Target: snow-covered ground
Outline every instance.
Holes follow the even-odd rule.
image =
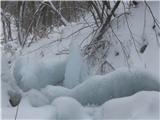
[[[4,46],[12,46],[11,51],[6,52],[6,48],[2,46],[1,57],[2,55],[1,64],[1,90],[2,102],[1,111],[3,119],[14,119],[16,115],[17,119],[54,119],[58,120],[73,119],[97,120],[108,119],[160,119],[160,111],[159,109],[160,97],[159,56],[159,46],[153,29],[152,30],[153,20],[148,8],[146,8],[143,2],[140,2],[137,8],[131,8],[131,15],[127,17],[128,22],[136,41],[138,51],[143,45],[148,44],[143,54],[139,53],[138,55],[132,40],[131,37],[131,33],[129,32],[125,17],[120,18],[119,24],[117,30],[117,23],[113,22],[113,29],[125,46],[127,51],[130,55],[130,57],[127,64],[126,60],[119,42],[113,34],[105,35],[106,39],[112,39],[112,43],[108,53],[107,60],[116,68],[115,72],[108,73],[105,75],[95,75],[97,69],[95,65],[92,69],[88,69],[85,59],[82,57],[81,48],[91,40],[91,36],[87,37],[92,31],[94,26],[88,27],[78,32],[72,36],[66,37],[79,29],[88,25],[82,20],[79,22],[85,24],[72,23],[65,27],[56,28],[48,37],[34,43],[29,47],[22,49],[14,42],[11,42]],[[148,2],[156,18],[160,18],[158,9],[160,5],[160,2]],[[20,104],[13,108],[8,101],[11,96],[16,97],[16,99],[21,98]],[[94,20],[87,14],[86,19],[89,23]],[[126,69],[129,66],[136,71]],[[85,38],[86,39],[80,48],[79,46]],[[121,6],[118,13],[123,10],[123,6]],[[144,22],[146,19],[145,27],[144,26]],[[115,55],[118,51],[119,55]],[[144,16],[146,13],[146,18]]]
[[[79,102],[74,99],[70,97],[59,97],[52,102],[51,104],[38,107],[32,106],[29,102],[29,97],[23,97],[23,98],[18,108],[18,112],[17,119],[55,119],[59,120],[72,119],[81,119],[90,120],[95,119],[99,120],[106,119],[158,119],[159,117],[159,92],[151,91],[150,92],[142,91],[132,96],[128,97],[113,99],[106,102],[102,105],[98,107],[92,106],[82,106]],[[14,119],[16,113],[17,107],[4,107],[2,113],[2,117],[10,119]],[[35,97],[36,101],[40,100],[37,97],[37,99]]]

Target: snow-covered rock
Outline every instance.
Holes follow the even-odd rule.
[[[35,58],[26,57],[22,57],[18,59],[15,64],[13,73],[15,78],[18,85],[23,91],[27,91],[32,88],[39,89],[45,87],[45,86],[50,84],[52,85],[56,85],[63,81],[64,77],[65,67],[65,61],[63,60],[53,60],[53,58],[52,57],[50,61],[43,60],[39,60]]]
[[[97,112],[95,115],[95,119],[159,119],[159,100],[160,94],[159,92],[151,91],[149,92],[145,91],[141,91],[143,92],[139,92],[131,96],[127,97],[110,100],[104,103],[101,107]]]
[[[72,98],[68,97],[60,97],[56,99],[52,102],[52,104],[55,108],[56,115],[55,116],[57,120],[69,120],[84,119],[89,119],[89,117],[85,112],[82,106],[79,102]]]
[[[84,61],[82,55],[81,57],[81,52],[80,48],[76,42],[77,41],[73,41],[70,46],[70,51],[69,56],[66,67],[65,74],[64,86],[68,88],[73,88],[77,85],[81,83],[87,78],[88,74],[88,70],[86,65]]]

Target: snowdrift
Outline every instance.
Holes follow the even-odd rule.
[[[92,104],[99,105],[103,104],[104,102],[114,98],[117,98],[129,96],[134,94],[140,91],[160,91],[160,84],[157,78],[146,72],[142,71],[134,70],[123,69],[119,69],[115,71],[105,75],[101,76],[100,75],[94,76],[85,81],[74,88],[70,90],[70,89],[65,88],[56,86],[50,86],[43,89],[42,90],[43,93],[47,96],[49,96],[49,99],[52,100],[60,96],[69,96],[74,98],[79,101],[82,105]]]
[[[84,105],[89,104],[98,104],[98,105],[102,104],[106,101],[114,98],[118,98],[132,95],[140,91],[160,91],[160,84],[158,80],[151,75],[149,73],[136,70],[132,70],[130,71],[127,69],[120,69],[110,73],[103,76],[94,76],[88,80],[87,80],[78,86],[74,89],[73,88],[72,96]]]
[[[60,97],[56,99],[52,102],[53,107],[54,106],[56,110],[56,119],[59,120],[71,120],[82,119],[89,120],[89,115],[88,117],[87,113],[85,113],[84,109],[80,103],[74,99],[70,97]]]
[[[15,63],[14,69],[13,72],[15,78],[18,85],[23,91],[27,91],[32,88],[39,89],[44,87],[47,85],[59,85],[59,84],[63,85],[68,88],[72,88],[81,83],[88,77],[88,70],[86,65],[81,54],[80,47],[76,44],[78,43],[72,42],[70,48],[70,53],[67,60],[65,59],[61,60],[56,56],[47,57],[39,60],[38,58],[27,56],[29,57],[20,57]]]
[[[16,62],[14,67],[13,74],[19,87],[24,91],[27,91],[32,88],[39,89],[45,87],[45,86],[50,84],[51,85],[57,85],[61,83],[64,79],[64,75],[66,62],[65,60],[61,60],[54,58],[47,58],[50,60],[39,60],[35,58],[24,57],[20,57]]]
[[[71,96],[71,91],[73,90],[60,86],[55,86],[50,85],[46,86],[46,87],[41,89],[41,91],[50,101],[50,102],[54,100],[56,98],[62,96]]]
[[[118,98],[110,100],[98,107],[87,106],[83,107],[76,99],[69,97],[60,97],[54,100],[51,105],[46,105],[39,107],[32,107],[29,101],[28,102],[28,97],[23,97],[23,98],[19,106],[19,109],[18,113],[17,120],[26,119],[42,119],[49,120],[54,119],[58,120],[75,119],[81,119],[90,120],[95,119],[93,120],[112,119],[159,119],[159,99],[160,93],[155,91],[141,91],[131,96],[122,98]],[[3,118],[12,119],[15,117],[16,109],[16,107],[12,108],[8,107],[9,108],[5,107],[2,112],[2,116]],[[35,98],[36,102],[37,98]]]
[[[110,120],[117,119],[159,119],[159,100],[160,94],[159,92],[151,91],[149,92],[145,91],[141,91],[143,92],[139,92],[134,95],[127,97],[110,100],[104,103],[96,113],[95,115],[95,119],[112,119]]]

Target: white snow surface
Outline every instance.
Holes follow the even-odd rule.
[[[104,103],[104,102],[114,98],[117,98],[129,96],[135,94],[136,92],[143,91],[160,91],[160,83],[158,79],[147,72],[146,71],[130,70],[130,71],[126,68],[122,68],[110,73],[109,73],[105,75],[101,75],[93,76],[89,78],[85,81],[74,88],[72,89],[71,90],[60,86],[48,86],[41,91],[48,96],[48,98],[53,100],[58,97],[61,96],[69,96],[74,98],[79,101],[82,105],[92,105],[92,104],[96,105],[100,105]]]
[[[120,98],[111,100],[103,104],[100,109],[99,109],[95,115],[95,118],[98,119],[105,119],[109,120],[118,119],[159,119],[160,117],[160,111],[159,106],[160,98],[160,93],[158,92],[153,91],[151,92],[141,91],[143,92],[136,93],[136,94],[129,97]]]
[[[68,97],[60,97],[54,100],[51,105],[47,105],[39,107],[31,107],[30,103],[26,97],[23,98],[19,106],[19,109],[17,117],[18,120],[23,119],[44,119],[49,120],[54,119],[58,120],[67,119],[80,119],[95,120],[108,119],[110,120],[117,119],[159,119],[159,100],[160,94],[159,92],[151,91],[141,91],[143,92],[139,92],[134,95],[128,97],[113,99],[106,102],[100,107],[92,106],[82,106],[79,102],[72,98]],[[2,113],[2,117],[4,118],[11,119],[15,117],[16,109],[16,107],[4,107]]]
[[[27,91],[32,88],[39,89],[45,87],[45,86],[50,84],[52,85],[56,85],[60,84],[63,80],[64,79],[65,65],[65,60],[62,60],[58,59],[58,60],[51,58],[47,58],[48,60],[42,60],[46,58],[40,60],[32,57],[22,57],[18,59],[15,64],[13,73],[17,83],[19,86],[23,91]],[[54,57],[53,55],[52,57]]]
[[[43,106],[49,104],[49,102],[48,97],[47,99],[45,95],[44,95],[39,91],[35,89],[32,89],[26,93],[25,96],[26,97],[27,97],[30,103],[33,107],[38,107]]]
[[[74,119],[72,120],[81,119],[85,119],[89,120],[89,115],[88,117],[87,113],[85,113],[84,109],[80,103],[74,99],[69,97],[60,97],[56,99],[52,102],[53,107],[54,106],[56,110],[56,119],[61,120],[67,120],[65,119],[69,120],[67,119],[71,120]]]
[[[51,101],[52,101],[56,98],[62,96],[70,96],[71,92],[71,90],[61,86],[53,86],[49,85],[44,88],[40,90],[42,91],[41,92]]]
[[[70,46],[70,51],[69,56],[66,67],[65,72],[64,86],[68,88],[73,88],[77,85],[81,83],[88,77],[88,73],[87,66],[85,63],[81,54],[81,51],[79,45],[75,42],[77,41],[73,41]]]

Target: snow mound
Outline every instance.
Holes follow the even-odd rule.
[[[35,120],[35,119],[40,120],[51,120],[53,117],[55,112],[54,108],[50,105],[46,105],[41,107],[32,107],[32,105],[31,105],[29,100],[28,97],[23,97],[23,98],[20,103],[19,106],[17,117],[17,120],[22,120],[26,119]],[[5,119],[11,119],[15,118],[16,113],[17,109],[17,107],[12,108],[14,107],[9,108],[7,107],[2,109],[5,111],[2,111],[2,118]],[[38,98],[37,101],[39,100]]]
[[[38,107],[49,104],[50,103],[49,100],[44,96],[46,95],[44,95],[39,91],[35,89],[32,89],[26,93],[26,97],[27,97],[30,103],[33,107]]]
[[[46,88],[41,89],[41,92],[51,101],[52,101],[56,98],[62,96],[70,96],[71,94],[71,90],[63,87],[61,86],[55,86],[49,85],[45,87]]]
[[[53,60],[53,58],[52,57],[50,61],[46,61],[45,59],[39,60],[35,58],[23,57],[21,57],[16,61],[13,72],[15,78],[18,85],[23,91],[27,91],[32,88],[39,89],[44,87],[49,84],[54,85],[56,85],[63,81],[64,77],[65,67],[65,61],[63,60]],[[48,59],[50,59],[49,57]]]
[[[76,87],[72,90],[72,97],[73,97],[79,101],[80,103],[84,105],[89,104],[95,104],[99,105],[104,103],[106,101],[114,98],[118,98],[132,95],[140,91],[160,91],[160,85],[159,81],[150,74],[147,72],[136,70],[130,70],[123,68],[122,68],[115,71],[102,76],[94,76],[84,82]]]
[[[99,110],[95,115],[95,118],[98,119],[158,119],[159,117],[159,99],[160,93],[158,92],[152,91],[150,92],[144,91],[136,93],[136,94],[129,97],[120,98],[111,100],[103,104]]]
[[[130,70],[130,71],[126,68],[122,68],[115,71],[102,76],[102,75],[93,76],[87,80],[72,89],[68,89],[63,87],[57,86],[47,86],[46,88],[42,89],[42,93],[43,93],[49,98],[47,99],[53,100],[58,97],[63,96],[67,96],[72,97],[84,105],[92,104],[96,105],[100,105],[107,101],[111,99],[116,98],[124,97],[132,95],[140,91],[160,91],[160,84],[158,80],[150,74],[148,72],[136,70]]]
[[[85,112],[82,106],[79,102],[72,98],[68,97],[60,97],[56,99],[52,102],[52,104],[55,108],[56,112],[56,119],[59,120],[70,120],[74,119],[72,120],[79,119],[89,119],[89,117]]]
[[[80,83],[81,83],[87,78],[88,74],[87,66],[86,65],[84,61],[82,55],[81,57],[81,52],[80,48],[76,42],[77,41],[73,41],[70,46],[70,52],[66,67],[65,74],[64,86],[68,88],[72,88],[79,84]]]

